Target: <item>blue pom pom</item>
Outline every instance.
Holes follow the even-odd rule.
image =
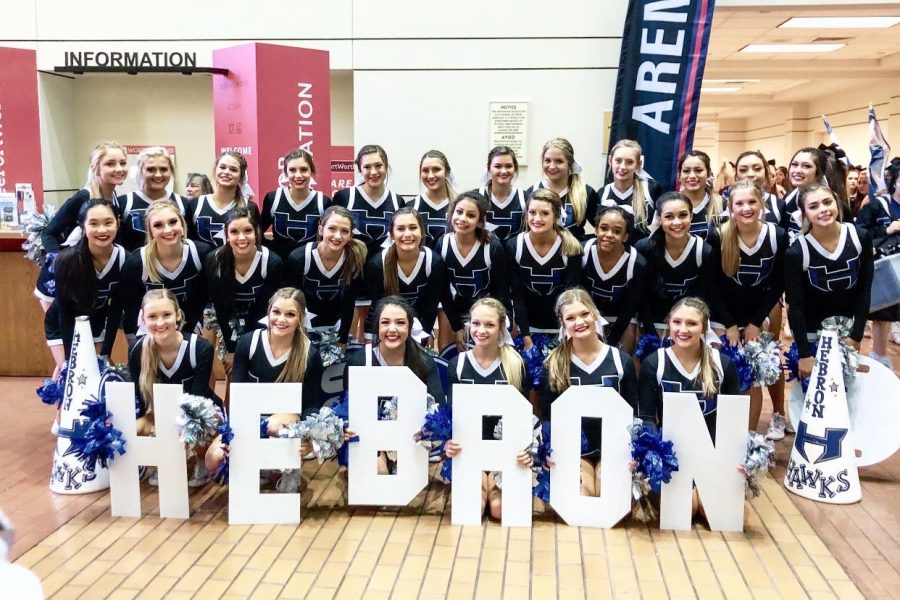
[[[227,419],[217,427],[218,432],[221,437],[221,443],[228,446],[232,441],[234,436],[232,428],[230,427],[230,423]],[[229,458],[225,457],[223,461],[220,465],[215,476],[215,481],[220,484],[227,484],[229,480]]]
[[[422,434],[422,440],[436,442],[433,452],[442,456],[446,442],[452,437],[452,408],[450,403],[438,405],[436,409],[426,413],[423,425],[421,430]]]
[[[261,416],[259,425],[260,429],[260,439],[269,438],[268,432],[269,418]]]
[[[671,441],[663,440],[660,433],[657,429],[646,426],[640,421],[636,419],[632,431],[632,458],[636,463],[635,471],[649,480],[650,488],[658,494],[662,484],[671,481],[671,473],[678,470],[678,461]]]
[[[662,339],[655,333],[649,333],[642,336],[639,340],[634,353],[635,357],[642,361],[648,356],[654,353],[661,348],[665,348],[671,346],[672,342],[671,338]]]
[[[551,457],[552,453],[551,436],[551,425],[549,420],[541,422],[540,443],[537,448],[535,459],[535,465],[538,470],[536,481],[532,491],[534,496],[549,504],[550,500],[550,469],[546,466],[547,459]],[[586,435],[582,430],[581,437],[581,454],[586,454],[588,447],[588,440]]]
[[[334,414],[343,419],[345,429],[349,423],[349,405],[348,394],[346,393],[337,401],[332,404],[331,408]],[[353,436],[344,443],[341,447],[337,449],[337,459],[339,466],[347,466],[349,462],[348,454],[349,450],[348,443],[360,441],[358,436]]]
[[[440,471],[440,475],[443,481],[448,482],[452,480],[452,458],[445,458]]]
[[[787,373],[787,382],[799,379],[799,353],[796,341],[791,344],[789,349],[784,356],[785,360],[784,369]],[[805,394],[809,384],[809,378],[804,378],[800,380],[802,390]],[[809,343],[810,351],[814,357],[817,352],[817,343]]]
[[[58,405],[62,403],[64,392],[64,384],[62,384],[57,380],[46,378],[41,386],[37,388],[36,392],[42,403],[49,405]]]
[[[122,432],[114,428],[108,420],[113,416],[107,411],[104,402],[96,400],[86,403],[80,414],[86,418],[86,426],[76,428],[70,439],[71,444],[65,454],[75,454],[78,459],[84,463],[86,470],[95,471],[98,461],[103,469],[108,467],[108,463],[114,459],[117,452],[120,456],[125,453],[125,442]]]
[[[536,333],[531,336],[533,346],[527,350],[524,349],[524,336],[517,336],[514,340],[514,347],[521,355],[526,367],[526,371],[533,384],[533,388],[539,388],[544,369],[544,362],[549,354],[559,343],[556,338],[542,334]]]
[[[725,336],[721,336],[722,347],[719,349],[720,353],[729,357],[737,372],[739,385],[741,391],[748,391],[752,385],[754,380],[754,376],[752,368],[750,364],[742,350],[739,346],[732,346]]]

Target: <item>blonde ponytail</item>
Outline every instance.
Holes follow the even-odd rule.
[[[287,287],[277,290],[270,299],[267,311],[270,314],[273,304],[278,300],[285,299],[294,301],[299,309],[299,323],[293,337],[290,353],[284,367],[275,382],[280,383],[284,382],[291,383],[304,381],[305,374],[311,345],[305,329],[304,322],[306,311],[306,305],[303,293],[299,289]],[[267,330],[266,335],[270,335]],[[316,386],[320,382],[315,382]]]
[[[580,174],[574,172],[575,168],[575,162],[574,149],[571,143],[567,140],[563,138],[553,138],[544,144],[541,155],[542,162],[544,156],[549,149],[554,148],[560,150],[563,154],[567,162],[570,173],[567,180],[568,192],[568,199],[573,208],[573,216],[576,223],[580,223],[586,218],[587,204],[587,193],[586,186]]]
[[[139,380],[139,388],[141,396],[146,407],[146,412],[152,412],[153,402],[153,386],[157,382],[160,363],[160,354],[159,349],[152,336],[147,333],[140,342],[142,346],[141,353],[141,374]],[[179,329],[183,326],[184,316],[176,297],[169,289],[159,288],[148,291],[144,296],[141,303],[141,310],[151,301],[165,299],[172,303],[176,316],[176,325]]]
[[[519,353],[511,346],[507,344],[499,345],[499,358],[502,372],[508,383],[521,392],[523,391],[522,373],[524,369],[524,363]],[[497,299],[490,297],[484,297],[475,301],[469,311],[469,318],[477,308],[486,307],[496,312],[499,328],[504,328],[508,315],[505,306]]]

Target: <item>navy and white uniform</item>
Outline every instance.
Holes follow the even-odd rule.
[[[125,334],[134,334],[137,330],[137,319],[143,295],[151,289],[166,288],[175,295],[185,316],[183,330],[186,334],[192,332],[200,320],[208,299],[207,281],[203,271],[203,261],[210,248],[204,243],[185,240],[183,244],[182,257],[178,266],[172,271],[167,270],[157,261],[156,268],[161,278],[160,282],[151,281],[147,267],[146,246],[128,256],[123,270],[122,285],[124,312],[122,327]]]
[[[485,216],[487,226],[498,239],[502,243],[521,232],[526,208],[526,195],[523,189],[516,187],[512,187],[509,196],[502,202],[486,187],[481,187],[478,192],[490,198],[490,206]]]
[[[439,304],[443,295],[446,282],[445,266],[439,254],[426,247],[419,249],[419,256],[416,264],[409,275],[404,274],[398,265],[398,279],[399,287],[397,295],[401,296],[412,306],[424,332],[430,335],[433,330]],[[384,259],[389,249],[384,249],[370,258],[365,267],[365,280],[369,296],[374,303],[387,295],[384,286]],[[367,331],[373,331],[370,322]],[[368,313],[374,317],[373,312]]]
[[[450,200],[446,198],[436,205],[426,196],[420,194],[414,199],[407,202],[406,206],[411,206],[419,213],[424,223],[423,240],[424,245],[432,249],[436,248],[437,240],[450,230],[448,219],[448,215]]]
[[[800,234],[802,226],[802,220],[801,213],[798,202],[798,196],[801,188],[795,188],[785,196],[783,200],[784,206],[779,226],[787,231],[791,241],[795,240]]]
[[[890,235],[893,241],[898,239],[896,232],[892,234],[887,233],[887,228],[892,222],[900,220],[900,202],[894,200],[887,196],[880,196],[863,206],[856,219],[856,224],[868,232],[873,240],[875,246]],[[900,320],[900,296],[896,304],[874,312],[869,315],[869,320],[888,321],[895,321]]]
[[[586,364],[573,353],[571,357],[569,379],[569,386],[589,386],[614,388],[636,411],[637,407],[637,378],[633,362],[630,356],[612,345],[604,344],[599,354],[591,364]],[[552,403],[563,393],[552,390],[549,379],[548,370],[544,369],[541,380],[540,397],[540,408],[542,420],[549,421],[552,415]],[[583,430],[588,441],[588,446],[584,456],[600,457],[602,434],[602,423],[597,419],[590,419],[584,423]]]
[[[260,229],[262,233],[272,228],[273,239],[267,244],[285,261],[293,250],[316,239],[320,217],[332,201],[320,191],[310,190],[306,198],[300,204],[294,201],[288,189],[281,187],[266,194],[264,198],[260,218]]]
[[[784,200],[779,198],[774,194],[770,192],[765,192],[764,204],[765,206],[765,213],[764,218],[766,222],[777,225],[782,222],[782,217],[786,210]]]
[[[346,208],[352,213],[355,221],[354,237],[367,244],[368,256],[373,256],[380,251],[383,243],[390,236],[390,228],[393,215],[401,206],[401,198],[392,191],[386,189],[381,197],[375,200],[368,197],[361,187],[356,187],[341,189],[334,196],[333,203]]]
[[[284,285],[284,264],[277,254],[266,247],[259,248],[245,274],[241,275],[234,272],[220,276],[216,262],[216,254],[224,249],[209,253],[206,258],[205,273],[208,281],[209,299],[213,302],[227,352],[234,352],[240,337],[243,333],[259,327],[258,321],[267,315],[268,303],[273,294]]]
[[[736,369],[728,356],[722,354],[716,349],[709,348],[718,383],[718,393],[710,397],[703,393],[700,378],[701,362],[690,372],[679,361],[671,348],[660,349],[646,358],[641,365],[638,384],[638,416],[646,422],[656,425],[662,425],[663,392],[677,392],[692,393],[696,396],[713,442],[716,435],[716,414],[719,394],[737,395],[741,393]]]
[[[121,223],[117,238],[117,242],[121,244],[128,252],[132,252],[146,244],[145,212],[152,202],[142,191],[135,191],[117,197],[117,204],[121,219]],[[196,238],[191,203],[174,192],[164,199],[172,201],[177,207],[180,214],[184,216],[188,226],[187,237]]]
[[[101,355],[108,356],[112,349],[122,316],[122,305],[119,290],[122,278],[122,271],[126,260],[127,252],[120,246],[114,243],[111,255],[102,269],[95,272],[97,280],[96,285],[96,292],[90,314],[91,329],[95,342],[102,342]],[[45,332],[48,345],[64,344],[67,357],[71,348],[76,318],[80,312],[72,301],[63,297],[55,299],[45,315]],[[73,249],[69,252],[78,252]]]
[[[164,384],[178,384],[183,386],[184,393],[209,398],[221,406],[221,401],[208,386],[213,364],[213,349],[211,344],[194,333],[184,336],[174,363],[171,367],[167,367],[160,361],[155,383]],[[146,336],[139,339],[130,351],[128,359],[129,369],[134,381],[136,396],[139,400],[137,417],[146,415],[148,407],[140,392],[141,360],[144,347],[148,340]]]
[[[665,241],[661,231],[652,237],[640,241],[636,248],[646,259],[650,268],[650,276],[646,295],[649,313],[652,323],[644,323],[645,327],[653,326],[660,328],[665,327],[665,319],[673,305],[682,298],[690,296],[700,296],[710,307],[712,321],[716,321],[722,311],[722,297],[717,284],[719,268],[714,248],[697,236],[691,235],[686,247],[677,259],[672,257],[664,246]]]
[[[690,228],[690,233],[705,240],[709,239],[711,231],[718,225],[709,224],[707,216],[707,212],[709,204],[712,200],[707,193],[700,203],[692,209],[692,220]]]
[[[647,222],[642,225],[636,225],[634,219],[634,210],[632,199],[634,192],[633,186],[621,193],[613,183],[605,185],[599,196],[598,212],[604,207],[618,206],[627,212],[630,217],[628,224],[628,243],[632,245],[638,240],[649,236],[649,226],[653,219],[655,208],[654,200],[648,196],[645,200],[645,211]]]
[[[718,319],[725,328],[735,325],[742,328],[750,324],[761,327],[771,310],[779,300],[784,291],[784,254],[789,244],[787,233],[770,222],[764,222],[754,245],[748,248],[738,235],[739,257],[739,265],[737,273],[731,277],[725,275],[720,268],[718,286],[727,302],[723,302]],[[719,237],[714,237],[713,242],[719,242]]]
[[[467,255],[463,256],[457,244],[455,233],[451,232],[444,235],[439,241],[436,248],[440,253],[446,269],[447,284],[444,289],[443,306],[448,319],[454,331],[461,330],[469,310],[476,299],[488,296],[493,297],[509,308],[509,286],[505,252],[500,242],[493,235],[488,243],[476,241]]]
[[[368,343],[364,346],[356,349],[348,354],[343,375],[344,389],[349,390],[350,383],[349,379],[350,367],[355,366],[387,366],[377,346]],[[417,347],[414,351],[419,353],[418,357],[424,366],[424,377],[419,377],[426,386],[427,393],[431,395],[437,403],[441,404],[445,403],[445,393],[437,367],[433,358],[423,350]],[[406,365],[410,364],[407,359]]]
[[[587,291],[605,319],[610,323],[606,332],[606,341],[614,347],[618,344],[631,321],[646,304],[642,302],[647,290],[648,276],[647,260],[633,247],[626,246],[624,252],[614,266],[607,273],[601,265],[596,239],[591,239],[585,244],[582,258],[581,285]],[[649,318],[649,314],[642,317]]]
[[[555,241],[545,256],[540,256],[533,246],[528,232],[522,232],[506,242],[507,262],[509,267],[511,295],[516,323],[522,336],[529,336],[532,332],[549,333],[558,333],[559,324],[554,311],[554,305],[557,297],[562,291],[579,285],[581,261],[578,257],[566,257],[563,252],[562,238],[558,234]]]
[[[290,356],[290,350],[276,359],[270,346],[268,330],[257,329],[243,334],[236,346],[232,374],[232,383],[275,383],[282,372]],[[308,351],[302,389],[302,416],[320,409],[323,404],[323,396],[321,392],[322,378],[324,369],[320,353],[315,344],[310,343]]]
[[[586,207],[582,219],[576,222],[575,218],[574,209],[568,198],[569,188],[565,188],[559,195],[563,205],[563,221],[562,225],[572,233],[579,241],[583,241],[586,237],[585,226],[589,219],[593,219],[596,215],[599,202],[599,197],[596,191],[590,185],[585,185],[586,191]],[[541,180],[526,191],[526,198],[530,197],[536,189],[550,188],[545,180]]]
[[[361,271],[350,285],[346,285],[341,281],[346,262],[347,252],[346,250],[330,270],[326,268],[317,248],[317,242],[311,241],[291,253],[288,260],[288,268],[287,283],[303,291],[306,300],[308,313],[316,315],[311,319],[310,326],[315,329],[326,327],[337,328],[338,340],[343,343],[347,342],[357,295],[362,282]]]
[[[193,215],[196,234],[195,241],[200,241],[215,248],[224,245],[226,237],[224,229],[229,213],[237,207],[237,202],[233,200],[226,206],[221,208],[217,206],[213,199],[213,194],[200,196],[192,202]],[[245,202],[244,206],[250,211],[256,213],[257,221],[259,221],[259,214],[257,205],[252,202]]]
[[[472,349],[452,357],[448,365],[448,398],[452,401],[454,384],[505,385],[509,383],[507,375],[503,371],[499,357],[490,365],[486,368],[482,368],[475,359]],[[493,432],[500,417],[484,417],[483,422],[483,428],[482,439],[494,440]],[[520,393],[527,398],[530,385],[530,380],[523,362],[521,367],[519,379],[523,388]]]
[[[796,340],[814,340],[824,318],[835,316],[852,317],[854,321],[850,337],[858,342],[862,339],[870,304],[870,297],[874,266],[873,248],[870,234],[854,225],[842,223],[838,242],[834,252],[828,252],[810,232],[798,237],[785,253],[785,287],[789,322]],[[811,355],[807,344],[797,343],[799,354],[802,359]]]

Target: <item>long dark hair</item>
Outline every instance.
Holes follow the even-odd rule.
[[[73,247],[67,248],[61,251],[54,264],[55,278],[57,286],[57,298],[73,303],[77,315],[91,314],[97,292],[97,278],[86,234],[82,236],[78,243]],[[118,226],[118,215],[115,205],[106,199],[94,198],[82,204],[78,213],[78,223],[84,230],[89,211],[95,207],[107,207],[116,220]]]
[[[493,236],[486,226],[486,214],[490,206],[490,200],[476,190],[470,190],[459,194],[451,203],[447,215],[447,220],[450,227],[450,231],[453,231],[452,223],[454,211],[456,207],[461,201],[466,200],[472,202],[478,210],[479,218],[475,228],[475,238],[479,241],[486,244],[489,243]]]
[[[397,244],[395,243],[388,248],[383,261],[383,282],[386,294],[393,295],[400,293],[399,292],[398,257]],[[425,231],[424,224],[421,214],[411,206],[404,206],[393,213],[390,225],[390,231],[389,235],[393,238],[393,229],[396,221],[400,216],[411,215],[415,217],[423,236]]]
[[[410,334],[406,340],[404,350],[404,365],[411,369],[420,380],[427,385],[428,373],[423,350]],[[376,338],[376,345],[379,341],[377,338],[381,314],[387,306],[396,306],[405,312],[411,335],[413,322],[415,315],[413,308],[406,300],[399,296],[391,295],[381,299],[375,304],[374,313],[373,328]]]
[[[661,223],[648,238],[648,243],[651,257],[653,258],[655,264],[659,264],[663,260],[666,247],[665,233]],[[669,203],[678,201],[685,203],[689,211],[692,211],[692,204],[690,200],[680,192],[671,191],[662,194],[656,202],[655,206],[656,214],[660,221],[662,216],[664,206]]]
[[[228,242],[227,232],[231,223],[239,219],[248,219],[254,229],[257,250],[261,245],[260,227],[258,219],[258,212],[251,210],[245,206],[236,208],[228,212],[224,228],[225,240],[224,245],[216,249],[213,258],[215,273],[218,279],[218,285],[222,293],[222,299],[226,308],[229,312],[234,303],[235,289],[235,262],[233,250]]]

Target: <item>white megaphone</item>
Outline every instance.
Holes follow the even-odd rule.
[[[811,374],[801,416],[796,426],[796,435],[784,482],[788,490],[803,497],[820,502],[840,504],[854,503],[861,500],[861,491],[854,444],[851,438],[850,419],[839,346],[840,342],[836,328],[825,327],[822,331],[819,339],[816,361]]]
[[[58,438],[53,460],[50,479],[50,491],[61,494],[85,494],[109,489],[109,471],[98,462],[91,468],[79,459],[72,448],[72,437],[85,429],[90,422],[79,413],[88,401],[98,401],[101,377],[90,322],[87,316],[80,316],[76,318],[62,403],[60,408]]]

